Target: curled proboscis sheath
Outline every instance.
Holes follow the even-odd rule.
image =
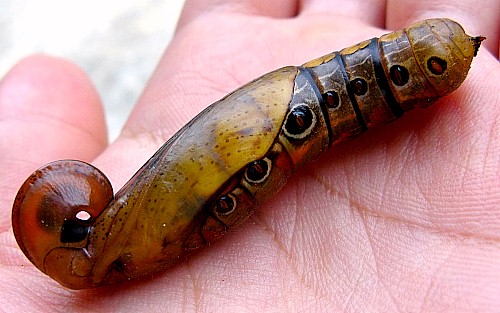
[[[91,165],[83,162],[70,160],[62,160],[50,163],[34,172],[23,184],[16,197],[12,214],[13,230],[19,245],[30,261],[42,271],[55,278],[61,276],[88,279],[87,275],[91,268],[93,261],[89,258],[87,240],[90,228],[97,216],[106,208],[113,197],[113,192],[110,182],[103,173]],[[74,285],[80,285],[79,281]]]

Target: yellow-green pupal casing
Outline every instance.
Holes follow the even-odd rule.
[[[23,251],[38,268],[65,286],[78,289],[120,282],[151,274],[171,266],[195,250],[220,237],[229,229],[245,221],[261,203],[278,192],[296,168],[315,159],[330,146],[341,140],[354,137],[372,126],[393,121],[407,111],[417,107],[425,107],[457,88],[466,77],[469,67],[482,39],[469,37],[457,23],[447,19],[430,19],[401,30],[369,40],[309,62],[300,67],[286,67],[267,74],[247,84],[204,110],[170,139],[132,178],[116,195],[103,212],[87,221],[88,234],[83,238],[77,236],[73,244],[67,235],[61,247],[49,246],[40,250],[40,243],[30,241],[27,229],[32,226],[19,226],[24,216],[40,208],[25,209],[23,202],[30,188],[18,194],[13,213],[14,232]],[[37,255],[31,254],[37,244]]]

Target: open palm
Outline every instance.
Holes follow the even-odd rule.
[[[493,2],[471,12],[474,0],[441,1],[337,1],[323,0],[283,1],[251,0],[188,0],[176,34],[118,140],[108,146],[100,101],[86,76],[67,61],[37,55],[22,61],[0,83],[1,170],[0,251],[0,301],[3,309],[30,311],[121,311],[216,312],[351,311],[355,312],[492,311],[500,306],[500,62],[485,47],[481,49],[464,84],[454,93],[427,110],[412,112],[392,124],[363,135],[357,140],[334,147],[314,164],[300,170],[277,196],[265,205],[242,227],[231,232],[221,241],[168,271],[138,282],[82,291],[64,289],[32,266],[16,245],[10,225],[10,210],[18,187],[33,170],[49,161],[66,158],[89,161],[105,172],[117,189],[177,130],[203,108],[249,80],[280,66],[297,64],[366,39],[429,17],[449,17],[461,23],[471,35],[486,35],[486,47],[498,54],[500,8]]]

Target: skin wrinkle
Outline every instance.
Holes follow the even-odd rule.
[[[266,218],[263,218],[260,213],[260,211],[256,211],[250,218],[248,222],[250,223],[253,221],[255,225],[259,226],[264,232],[268,234],[270,238],[271,238],[277,243],[279,250],[283,250],[285,253],[285,255],[289,255],[286,248],[285,247],[281,242],[277,240],[276,232],[273,231],[273,227],[269,225],[269,224],[265,222]]]
[[[265,218],[260,217],[260,211],[257,211],[251,218],[256,225],[260,226],[262,230],[266,233],[268,233],[273,240],[277,244],[278,252],[280,251],[282,252],[282,256],[286,256],[287,261],[287,265],[291,267],[293,270],[294,275],[301,284],[305,286],[304,282],[295,265],[294,267],[295,262],[291,261],[294,259],[291,253],[284,243],[279,240],[278,239],[277,233],[272,230],[273,229],[269,224],[265,223]],[[284,298],[283,303],[288,304],[288,299],[284,294],[283,296]],[[290,276],[286,281],[291,281],[292,279]],[[296,212],[298,206],[295,206],[296,210],[293,210]],[[292,238],[294,237],[292,234]]]
[[[196,271],[192,261],[188,260],[187,259],[186,270],[188,274],[185,284],[184,294],[184,298],[187,303],[182,305],[186,310],[190,306],[186,304],[189,303],[194,307],[196,312],[199,312],[201,308],[202,297],[201,296],[202,292],[202,288],[198,283],[198,279],[194,274]],[[190,286],[187,285],[187,282],[191,282]],[[190,296],[188,293],[190,290],[192,293]],[[191,301],[187,300],[191,298]]]
[[[312,258],[317,260],[313,263],[316,265],[312,277],[308,279],[304,278],[303,280],[303,284],[307,289],[312,291],[315,296],[316,300],[325,299],[330,299],[331,294],[324,288],[324,284],[325,276],[332,278],[335,276],[331,274],[329,270],[326,270],[323,274],[319,275],[319,269],[328,268],[329,263],[327,263],[324,257],[318,251],[314,251],[319,253],[313,253]],[[307,265],[306,268],[301,271],[305,272],[308,270]],[[315,279],[318,282],[314,283]],[[329,281],[335,281],[330,279]]]
[[[294,306],[291,304],[289,304],[290,300],[284,292],[280,292],[279,295],[280,300],[281,298],[281,304],[282,302],[284,306],[286,310],[286,311],[290,311],[290,306]],[[281,288],[281,290],[287,290],[285,289],[289,286],[283,282],[288,282],[292,280],[288,278],[285,278],[286,276],[279,280],[279,284]]]
[[[236,88],[255,78],[260,74],[264,74],[265,72],[242,74],[240,62],[244,62],[247,64],[251,62],[258,64],[259,56],[251,57],[246,57],[239,62],[239,52],[244,49],[247,43],[245,38],[239,38],[235,32],[228,31],[224,36],[217,37],[217,45],[223,45],[222,49],[210,54],[197,54],[194,50],[198,49],[199,42],[192,43],[185,47],[193,56],[186,59],[186,65],[182,70],[192,68],[195,73],[196,64],[214,63],[219,64],[216,68],[223,73],[216,75],[212,72],[206,73],[202,72],[193,77],[198,81],[209,82],[214,86],[219,86],[220,77],[224,77],[226,81],[230,81],[233,87],[228,90],[215,90],[220,91],[221,97]],[[264,17],[257,20],[252,17],[252,23],[245,27],[260,28],[269,28],[274,24],[269,25],[269,18]],[[273,38],[270,36],[262,36],[257,43],[260,49],[270,49]],[[191,27],[204,34],[209,34],[213,31],[207,28],[207,24],[202,21],[198,21]],[[237,20],[238,16],[226,16],[227,21]],[[226,57],[232,50],[234,57],[230,59]],[[273,70],[276,66],[271,65],[268,71]],[[239,28],[238,33],[246,30]],[[199,74],[203,75],[200,81]],[[247,17],[243,17],[245,20],[250,19]],[[231,81],[226,78],[231,76]]]
[[[459,171],[460,176],[459,181],[459,185],[458,183],[461,192],[465,192],[467,190],[466,183],[466,179],[469,174],[469,166],[465,165],[463,166],[459,165],[461,164],[455,163],[459,168],[460,173]],[[466,155],[465,161],[467,162],[464,163],[469,164],[472,157],[473,150],[469,150]],[[457,173],[457,171],[454,172]]]
[[[42,112],[38,112],[37,115],[21,115],[6,117],[9,121],[15,122],[32,124],[37,121],[41,125],[45,125],[45,126],[64,129],[65,128],[70,128],[75,130],[86,135],[100,146],[106,146],[107,144],[106,139],[104,139],[104,142],[95,136],[90,130],[82,128],[78,126],[73,123],[69,122],[62,118],[53,116],[53,115]],[[2,123],[6,123],[3,119]]]
[[[244,75],[242,75],[241,67],[239,62],[234,62],[234,60],[230,60],[222,54],[218,63],[221,64],[220,68],[224,70],[224,77],[230,77],[234,83],[234,89],[245,84],[255,78],[262,76],[263,72],[252,71],[258,65],[256,64],[262,65],[259,55],[266,54],[271,61],[282,60],[275,48],[273,49],[274,36],[260,36],[258,41],[259,53],[247,57],[241,61],[249,65],[249,72],[243,72]],[[236,56],[241,49],[244,49],[246,42],[238,40],[231,36],[227,41],[231,44],[230,49],[235,51]],[[278,61],[279,62],[266,62],[263,67],[270,71],[287,65],[287,63]],[[268,28],[270,27],[266,20],[261,20],[255,26],[255,21],[252,27],[261,28]],[[282,36],[293,38],[295,34],[292,33],[282,34]],[[232,90],[225,90],[223,93],[224,95]],[[289,21],[289,23],[295,24],[295,21]],[[255,67],[251,65],[255,63]]]
[[[361,220],[363,224],[365,231],[366,237],[370,245],[371,249],[371,255],[373,259],[375,267],[373,268],[375,273],[379,273],[379,266],[377,260],[374,245],[370,235],[369,234],[368,227],[366,221],[366,213],[371,212],[368,210],[363,210],[363,206],[354,202],[342,193],[337,190],[336,194],[346,199],[350,203],[351,207],[356,208],[357,214]],[[383,286],[398,311],[402,311],[402,310],[394,295],[391,294],[390,290],[381,278],[381,275],[377,275],[379,281]],[[332,193],[334,190],[334,188],[328,185],[328,183],[322,180],[319,176],[315,175],[309,175],[323,187],[328,193]],[[371,216],[379,217],[379,214]],[[354,290],[351,292],[354,293]]]
[[[218,98],[222,97],[238,86],[242,85],[247,82],[237,77],[239,77],[238,71],[235,71],[238,65],[228,60],[225,54],[229,51],[217,51],[217,53],[205,54],[197,54],[193,53],[193,57],[186,60],[186,65],[183,70],[188,70],[192,68],[193,76],[182,74],[184,80],[191,80],[202,81],[204,85],[209,86],[206,94],[221,94]],[[228,34],[227,39],[223,38],[217,38],[217,42],[221,44],[226,43],[227,49],[236,53],[239,49],[238,47],[244,46],[244,41],[242,42],[240,38],[235,38]],[[216,69],[221,72],[215,75],[213,72],[197,72],[195,68],[196,64],[203,64],[206,63],[213,63],[220,64]],[[230,82],[235,87],[230,90],[217,88],[221,86],[218,82],[219,77],[224,77],[225,80]],[[192,26],[196,29],[201,29],[199,30],[204,33],[208,31],[203,29],[207,27],[202,23],[201,24]],[[197,43],[193,43],[184,48],[188,50],[198,50]]]
[[[349,191],[347,192],[342,192],[339,190],[337,190],[332,186],[325,180],[321,176],[313,174],[308,174],[308,176],[309,176],[321,185],[326,192],[329,193],[335,194],[341,198],[343,198],[351,205],[355,206],[357,211],[360,213],[362,212],[365,207],[360,203],[358,203],[350,197],[347,195],[353,193]],[[353,185],[349,183],[347,189],[351,189],[348,187]],[[351,181],[348,177],[346,181]],[[372,211],[370,210],[364,210],[365,211]]]
[[[297,231],[298,227],[297,227],[299,219],[299,210],[297,205],[296,204],[293,208],[293,222],[291,231],[290,236],[290,241],[289,246],[285,248],[287,249],[289,254],[291,254],[291,247],[294,247],[298,241],[297,239],[297,235],[299,232]]]
[[[188,312],[188,308],[190,307],[190,304],[193,305],[194,301],[189,301],[190,297],[189,298],[188,292],[190,289],[187,282],[192,281],[187,279],[181,283],[183,287],[182,289],[183,291],[182,296],[181,307],[181,311],[184,312]]]
[[[353,281],[354,284],[346,298],[343,304],[342,311],[348,311],[350,304],[352,304],[356,303],[355,295],[357,295],[356,291],[358,290],[358,286],[360,286],[362,281],[363,273],[360,271],[357,276]],[[359,288],[360,291],[363,288]]]
[[[484,153],[482,161],[483,166],[482,167],[482,173],[484,174],[488,172],[487,167],[488,154],[492,151],[493,151],[492,147],[492,143],[495,137],[495,133],[494,133],[496,129],[500,129],[499,121],[500,117],[499,115],[496,115],[494,119],[493,118],[493,123],[492,127],[488,130],[488,137],[489,139],[486,144],[485,151],[487,153]],[[498,162],[499,166],[500,169],[500,162]]]
[[[395,172],[396,168],[390,163],[393,163],[391,159],[387,157],[388,143],[385,143],[383,147],[384,161],[382,168],[387,168],[389,169],[388,173],[384,176],[383,183],[382,192],[380,195],[379,201],[379,205],[381,205],[387,201],[385,201],[386,197],[388,203],[390,199],[390,196],[386,193],[391,190],[390,186],[391,182],[390,177],[401,177],[402,169],[403,168],[400,168],[398,173]]]
[[[299,271],[297,264],[298,263],[294,261],[295,259],[292,253],[287,249],[285,244],[279,241],[275,235],[273,238],[278,244],[278,246],[282,252],[283,251],[285,256],[287,256],[288,264],[293,270],[295,276],[300,284],[315,295],[316,299],[321,299],[325,297],[321,291],[321,287],[316,287],[308,283],[304,276],[304,274]],[[295,217],[299,217],[298,210],[299,207],[304,207],[301,198],[297,192],[293,194],[297,198],[296,203],[298,204],[294,207]],[[294,225],[291,232],[292,234],[291,242],[297,242],[296,237],[298,236],[299,232],[296,231],[297,227],[298,218],[294,218]]]
[[[325,299],[326,295],[322,292],[320,287],[316,288],[309,284],[308,284],[306,279],[304,279],[303,274],[300,274],[297,266],[292,253],[289,251],[289,247],[287,248],[283,248],[287,245],[278,242],[283,251],[285,251],[285,255],[288,256],[287,260],[289,260],[288,265],[292,267],[294,273],[299,282],[307,289],[314,293],[316,300]],[[292,230],[289,232],[292,234],[291,238],[290,247],[296,246],[294,243],[298,242],[297,237],[299,233],[297,230],[298,228],[297,226],[299,218],[298,210],[298,206],[294,206],[295,210],[293,210],[295,218],[293,219],[293,223]],[[284,294],[284,303],[291,306],[287,307],[289,312],[293,312],[292,308],[293,304]],[[295,192],[295,196],[299,199],[298,195]],[[288,282],[291,279],[287,279]]]
[[[423,271],[425,274],[425,268],[428,268],[425,266],[419,266],[416,271],[412,271],[413,275],[416,275],[418,272],[418,268],[424,267],[424,271]],[[425,293],[428,294],[432,291],[432,288],[426,288],[427,292]],[[404,285],[405,281],[406,280],[401,280],[403,281],[399,281],[398,283],[403,283]],[[421,310],[422,312],[426,312],[426,310],[423,310],[421,307]],[[425,250],[429,250],[428,246],[427,248],[426,246]],[[418,287],[421,289],[422,287],[423,286]],[[403,311],[402,309],[399,310]]]
[[[264,221],[267,219],[261,215],[267,210],[258,210],[249,218],[254,221],[256,225],[260,226],[263,231],[269,234],[272,239],[277,243],[279,250],[283,251],[284,255],[292,259],[292,254],[289,248],[294,246],[294,242],[296,242],[295,236],[298,232],[295,231],[297,228],[299,205],[293,205],[294,210],[290,210],[290,212],[293,212],[293,218],[288,221],[293,220],[293,226],[290,232],[290,241],[289,245],[286,244],[278,239],[277,231],[273,231],[273,227]],[[284,191],[280,191],[275,197],[279,197]],[[300,199],[296,193],[293,195],[298,199]]]
[[[431,299],[430,295],[433,294],[434,296],[436,292],[439,288],[438,281],[439,283],[439,278],[437,278],[438,274],[440,273],[439,271],[444,268],[444,262],[437,262],[433,264],[439,263],[436,265],[438,266],[428,266],[434,269],[428,274],[433,278],[429,280],[429,284],[426,289],[429,292],[425,293],[430,296],[428,297]],[[430,300],[429,303],[433,303]]]
[[[476,167],[478,154],[482,154],[483,153],[478,153],[478,149],[474,148],[479,144],[481,144],[481,138],[477,138],[472,141],[471,148],[467,152],[464,163],[462,166],[464,169],[463,174],[464,174],[460,182],[461,192],[467,192],[468,189],[465,184],[469,184],[468,180],[470,180],[469,178],[474,176]],[[486,156],[483,154],[482,161],[482,171],[484,174],[484,169]],[[483,149],[480,150],[483,151]]]
[[[469,194],[467,186],[472,183],[471,187],[475,187],[474,181],[470,181],[472,178],[477,176],[477,174],[484,174],[488,172],[485,168],[487,166],[488,148],[490,144],[491,146],[491,142],[489,139],[486,144],[479,137],[472,140],[470,147],[466,152],[466,156],[462,166],[462,162],[458,163],[454,163],[459,167],[459,171],[456,171],[459,178],[460,189],[468,194]],[[482,189],[478,189],[478,193],[484,193]],[[485,132],[491,129],[489,127],[485,129]],[[476,186],[475,189],[480,188],[480,186]],[[491,139],[491,134],[487,136]],[[482,150],[486,153],[481,153]],[[477,146],[479,148],[473,148]]]
[[[438,259],[437,266],[435,266],[433,272],[432,270],[431,276],[436,278],[430,280],[430,284],[427,290],[429,290],[429,293],[436,289],[440,290],[443,288],[440,288],[439,283],[441,280],[439,279],[439,275],[444,273],[448,274],[447,271],[449,262],[446,261],[453,261],[454,256],[452,252],[454,250],[458,249],[459,245],[456,246],[451,248],[451,251],[447,252],[447,253],[446,257],[442,260]],[[455,296],[455,301],[459,301]],[[465,303],[467,302],[466,300]]]
[[[398,302],[395,297],[391,292],[387,285],[382,278],[383,276],[380,271],[380,266],[378,262],[377,253],[375,253],[376,249],[373,241],[373,237],[370,234],[369,227],[367,224],[367,220],[364,215],[360,210],[358,213],[360,218],[362,222],[363,228],[365,232],[367,241],[369,244],[374,267],[371,267],[376,275],[378,284],[379,283],[385,288],[381,291],[388,295],[394,305],[398,311],[402,311]]]
[[[290,265],[297,279],[302,285],[304,287],[309,290],[312,290],[314,294],[316,292],[314,288],[307,283],[307,281],[304,276],[304,273],[299,271],[299,267],[296,261],[296,260],[291,253],[286,254],[287,253],[284,254],[288,256],[288,258],[290,261]],[[303,204],[302,199],[299,194],[300,190],[299,188],[294,194],[295,199],[296,199],[295,203],[296,203],[294,211],[297,212],[296,217],[298,217],[299,208],[304,207],[304,202]],[[293,233],[292,238],[295,238],[297,235],[297,233]]]
[[[425,308],[427,308],[432,302],[433,288],[431,288],[434,283],[434,280],[431,280],[431,285],[430,287],[425,289],[426,291],[421,302],[419,306],[420,310],[420,312],[425,312]]]
[[[338,196],[347,200],[353,208],[356,208],[360,215],[364,212],[364,214],[390,221],[397,222],[404,225],[415,227],[419,229],[427,230],[433,232],[443,227],[439,224],[440,220],[429,219],[427,222],[401,218],[396,218],[392,215],[369,209],[369,207],[350,199],[347,195],[349,193],[344,193],[329,185],[327,181],[323,180],[320,176],[308,175],[321,184],[326,191],[331,193],[335,192]],[[441,235],[447,235],[453,238],[454,236],[466,238],[470,237],[470,233],[458,231],[452,227],[449,227],[442,229],[438,232]],[[422,188],[421,183],[420,185],[417,180],[416,186],[421,196],[429,207],[428,211],[430,214],[433,210],[429,209],[433,207],[429,199]],[[500,237],[479,236],[475,236],[475,238],[485,241],[490,241],[494,243],[500,241]]]

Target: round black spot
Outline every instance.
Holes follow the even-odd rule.
[[[440,58],[436,57],[431,57],[427,62],[427,66],[430,72],[436,75],[441,75],[446,71],[447,67],[447,62],[444,60]]]
[[[70,243],[79,242],[85,239],[90,229],[88,223],[78,222],[70,219],[64,221],[61,229],[60,240],[63,243]]]
[[[328,108],[333,109],[337,109],[340,105],[340,101],[337,92],[333,91],[328,91],[322,95],[325,102]]]
[[[114,270],[118,272],[121,272],[125,270],[125,266],[119,259],[114,261],[113,261],[111,265]]]
[[[254,183],[259,183],[263,181],[269,174],[270,167],[269,166],[270,161],[267,159],[260,159],[262,160],[257,160],[251,163],[247,168],[245,173],[245,177],[249,182]]]
[[[408,70],[404,67],[399,65],[395,65],[390,68],[390,76],[393,83],[398,86],[402,86],[404,85],[408,82],[409,78],[409,74]]]
[[[351,80],[351,85],[356,95],[364,95],[367,91],[368,87],[366,81],[360,78],[357,78],[352,81]]]
[[[304,133],[312,125],[313,121],[313,114],[308,106],[304,105],[300,105],[295,107],[294,107],[288,115],[285,125],[286,131],[292,135],[298,135]]]
[[[236,201],[234,197],[234,196],[228,194],[221,197],[217,202],[215,207],[215,211],[219,214],[223,215],[227,215],[233,212],[236,206]]]

